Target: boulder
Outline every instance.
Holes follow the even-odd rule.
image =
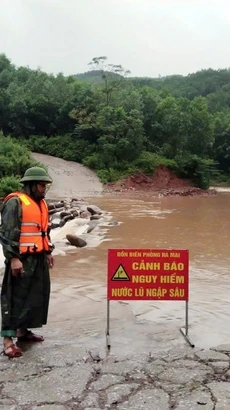
[[[64,207],[65,204],[64,201],[59,201],[61,202],[53,203],[48,203],[48,209],[51,210],[59,208]]]
[[[90,220],[97,220],[101,219],[101,216],[96,214],[90,216]]]
[[[93,215],[98,214],[96,215],[101,215],[102,213],[101,209],[95,205],[89,205],[91,206],[87,206],[87,210]]]
[[[69,242],[72,245],[78,247],[83,247],[87,245],[86,241],[81,238],[78,237],[78,236],[70,234],[68,234],[67,233],[66,238]]]
[[[60,217],[62,218],[66,216],[70,216],[71,214],[71,212],[69,211],[63,211],[60,213]]]
[[[71,214],[65,216],[61,219],[64,220],[66,222],[70,220],[73,220],[74,218],[75,217]]]

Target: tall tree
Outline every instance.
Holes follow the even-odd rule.
[[[89,64],[92,70],[98,71],[100,73],[102,80],[104,84],[104,90],[106,105],[109,106],[111,102],[113,92],[118,89],[119,89],[124,79],[131,72],[123,68],[122,65],[118,65],[107,63],[107,56],[101,56],[99,57],[94,57]]]

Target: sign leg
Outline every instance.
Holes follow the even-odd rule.
[[[190,339],[188,335],[188,301],[186,301],[185,310],[185,328],[180,328],[180,331],[189,345],[190,345],[193,349],[195,346],[191,340]]]
[[[106,338],[106,344],[108,349],[110,349],[111,345],[110,344],[110,302],[111,301],[107,300],[107,321]]]

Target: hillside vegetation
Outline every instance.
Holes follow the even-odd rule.
[[[184,77],[179,75],[162,78],[133,78],[128,71],[119,65],[108,64],[106,57],[94,58],[90,64],[89,73],[64,77],[61,73],[55,76],[25,67],[15,67],[3,53],[0,57],[0,128],[5,136],[10,136],[17,150],[24,145],[30,150],[79,162],[97,171],[103,183],[113,181],[141,170],[151,176],[158,165],[165,165],[180,177],[187,178],[201,188],[208,188],[211,179],[228,182],[230,165],[230,69],[216,70],[208,69]],[[15,169],[9,166],[1,177],[21,174],[25,167],[18,169],[15,162]],[[0,138],[1,146],[9,143],[9,139]],[[18,151],[18,159],[23,154]]]

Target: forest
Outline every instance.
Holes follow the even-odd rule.
[[[230,178],[230,68],[215,70],[209,68],[186,76],[176,75],[154,78],[132,77],[130,72],[119,65],[110,64],[105,56],[95,57],[89,64],[89,72],[65,77],[62,73],[56,75],[45,73],[39,69],[33,70],[27,67],[16,67],[5,54],[0,54],[0,196],[15,188],[19,177],[32,162],[30,158],[31,151],[47,154],[82,163],[95,170],[103,183],[114,181],[140,171],[152,176],[157,165],[165,165],[181,178],[187,178],[200,188],[207,189],[211,182],[229,184]]]

